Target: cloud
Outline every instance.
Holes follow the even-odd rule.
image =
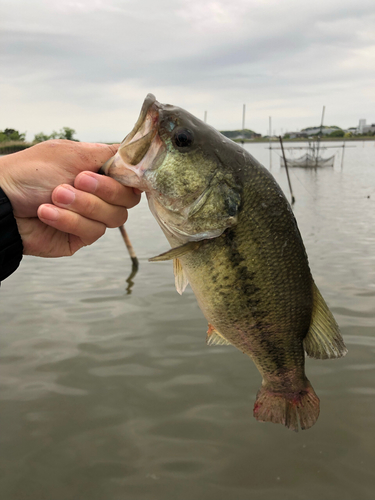
[[[311,5],[295,0],[240,0],[233,2],[191,0],[187,5],[168,0],[156,1],[85,0],[77,1],[3,0],[2,38],[0,92],[8,97],[1,116],[0,128],[10,126],[24,130],[26,121],[30,135],[41,130],[50,131],[49,127],[70,126],[78,130],[80,139],[108,140],[123,136],[129,130],[147,92],[153,91],[158,99],[180,105],[201,116],[208,109],[212,125],[224,129],[238,127],[243,102],[247,103],[250,127],[266,134],[268,115],[274,115],[282,128],[301,128],[317,121],[323,104],[327,105],[327,120],[343,126],[355,125],[361,116],[375,122],[375,98],[371,92],[375,81],[375,18],[372,1],[318,0]]]

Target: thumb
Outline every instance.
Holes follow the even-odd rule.
[[[82,156],[86,157],[86,160],[84,169],[92,171],[97,172],[104,163],[116,154],[120,144],[113,144],[91,143],[80,143]]]

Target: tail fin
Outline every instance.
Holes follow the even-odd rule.
[[[307,429],[313,426],[317,420],[319,415],[319,399],[316,395],[310,383],[307,380],[305,386],[301,391],[294,393],[273,392],[272,390],[262,387],[258,392],[253,412],[254,416],[258,421],[265,422],[281,423],[288,428],[297,432],[300,426],[302,430]]]

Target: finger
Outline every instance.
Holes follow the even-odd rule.
[[[18,229],[22,239],[24,255],[32,255],[42,257],[60,257],[73,255],[79,249],[85,245],[79,237],[71,234],[68,234],[46,224],[37,218],[17,218]]]
[[[123,206],[111,205],[95,195],[78,190],[68,184],[64,184],[56,187],[52,194],[52,201],[55,206],[68,209],[88,219],[101,222],[108,227],[118,227],[126,222],[128,215],[127,209]]]
[[[82,241],[83,245],[90,245],[98,239],[105,233],[106,225],[100,222],[88,219],[77,213],[48,204],[39,205],[38,212],[38,218],[47,225],[53,227],[59,231],[79,237]]]
[[[56,139],[40,143],[27,150],[30,158],[40,162],[41,156],[46,161],[53,165],[58,164],[68,171],[76,173],[85,170],[97,172],[104,163],[117,153],[119,144],[112,144],[90,143],[78,142],[66,140],[60,140]],[[56,164],[56,157],[60,160]]]
[[[90,143],[77,143],[77,152],[82,160],[82,164],[86,165],[85,171],[86,170],[97,172],[102,165],[113,156],[115,155],[118,149],[119,144],[112,144]]]
[[[94,194],[108,203],[115,205],[124,206],[127,208],[131,208],[138,204],[141,198],[141,192],[136,192],[130,187],[123,185],[111,178],[91,172],[82,172],[75,178],[74,185],[77,189]]]

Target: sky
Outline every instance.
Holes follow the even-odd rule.
[[[360,118],[375,124],[375,0],[316,0],[310,3],[299,0],[242,0],[222,1],[188,0],[0,0],[0,130],[10,127],[26,133],[29,141],[40,131],[47,134],[66,126],[76,130],[76,137],[82,141],[118,142],[133,128],[146,94],[152,92],[160,102],[180,106],[202,119],[207,110],[207,122],[219,130],[241,129],[243,104],[247,105],[245,127],[264,135],[268,133],[270,115],[272,119],[272,131],[278,134],[320,124],[323,105],[326,106],[324,124],[345,127],[357,126]]]

